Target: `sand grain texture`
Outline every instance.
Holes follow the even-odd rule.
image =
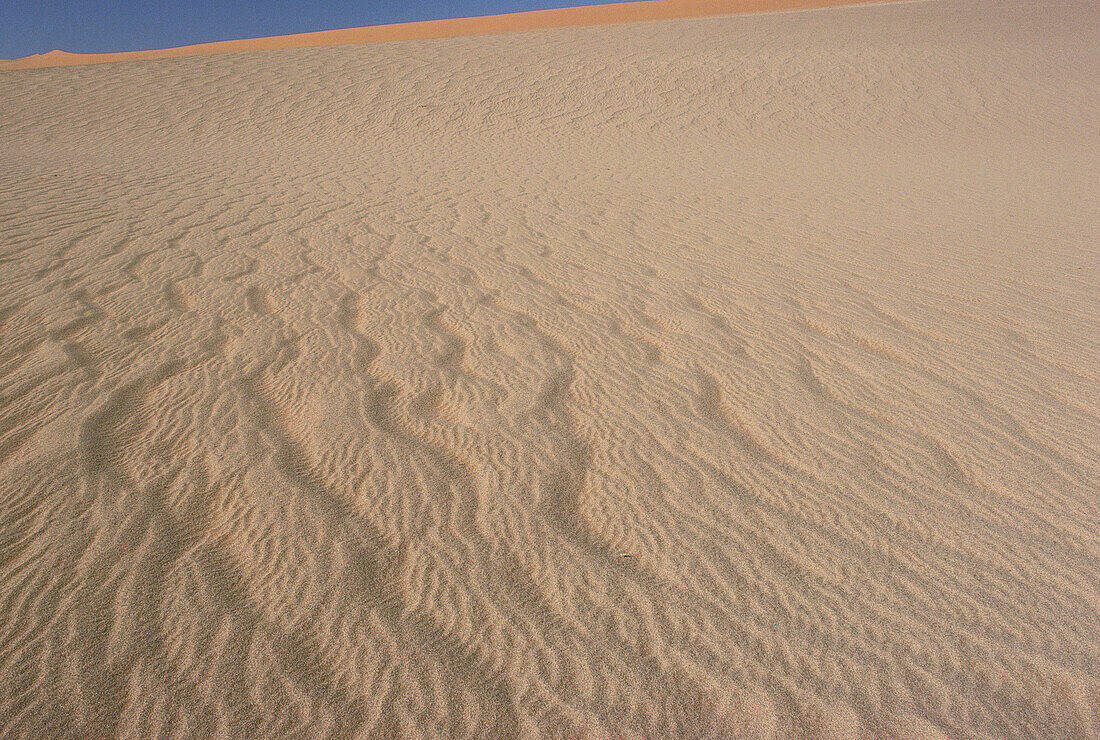
[[[1095,3],[952,0],[13,72],[0,75],[0,729],[2,737],[1097,737],[1100,733],[1100,452],[1099,147],[1100,14]]]

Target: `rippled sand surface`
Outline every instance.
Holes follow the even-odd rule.
[[[1100,56],[1100,7],[1090,1],[949,0],[438,40],[262,52],[0,74],[0,735],[7,737],[1097,737],[1100,733]]]

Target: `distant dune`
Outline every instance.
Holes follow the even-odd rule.
[[[946,0],[554,29],[0,74],[0,738],[1100,738],[1100,94],[1100,5],[1093,0]]]
[[[479,17],[451,19],[335,30],[262,38],[207,43],[166,49],[97,54],[76,54],[55,50],[10,61],[0,60],[0,69],[24,69],[178,57],[194,55],[405,40],[425,39],[595,25],[753,12],[809,9],[860,3],[870,0],[647,0],[639,2],[597,5]]]

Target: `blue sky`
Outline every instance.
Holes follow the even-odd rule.
[[[370,25],[595,4],[607,0],[336,0],[0,0],[0,58],[14,58],[55,49],[78,53],[107,52],[159,48],[222,40],[267,36]]]

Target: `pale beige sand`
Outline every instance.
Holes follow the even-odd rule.
[[[1100,733],[1100,146],[1100,10],[1091,0],[1043,6],[1020,0],[953,0],[13,72],[0,78],[0,737],[1097,737]]]
[[[486,16],[332,30],[270,37],[205,43],[173,48],[122,52],[77,54],[56,50],[12,60],[0,60],[0,70],[68,66],[222,53],[463,36],[539,29],[574,27],[751,12],[807,9],[857,4],[873,0],[643,0],[634,2],[603,4]]]

